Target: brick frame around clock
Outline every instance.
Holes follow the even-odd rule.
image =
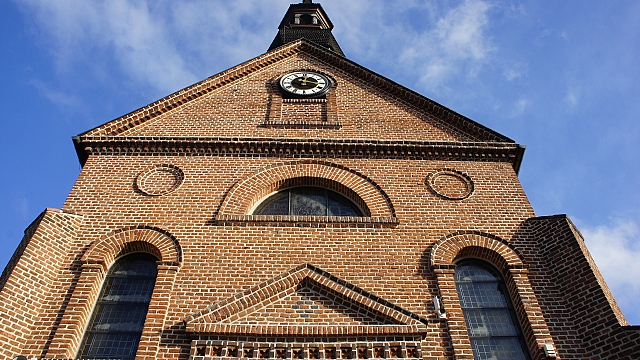
[[[336,89],[338,85],[337,81],[330,75],[317,70],[305,69],[295,70],[298,71],[318,72],[328,78],[331,83],[331,87],[327,93],[323,96],[318,98],[295,98],[293,99],[283,96],[278,84],[279,78],[273,79],[267,82],[266,86],[269,96],[265,119],[263,126],[294,127],[302,127],[307,128],[322,127],[339,129],[342,125],[338,122]],[[322,115],[317,119],[310,119],[305,121],[288,119],[283,116],[283,107],[286,102],[288,107],[302,106],[317,103],[322,109]]]

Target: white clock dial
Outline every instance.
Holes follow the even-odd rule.
[[[330,89],[330,83],[327,77],[318,73],[301,71],[287,74],[280,79],[280,87],[287,92],[298,96],[309,97],[319,96],[324,94]]]

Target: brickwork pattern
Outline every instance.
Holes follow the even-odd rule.
[[[531,263],[532,284],[545,288],[545,296],[540,298],[541,307],[562,359],[640,359],[640,333],[628,328],[625,320],[596,266],[587,250],[582,237],[568,218],[563,215],[531,219],[524,224],[523,236],[535,238],[540,251]]]
[[[60,313],[66,305],[68,293],[72,287],[69,269],[65,265],[69,255],[67,251],[68,245],[74,241],[82,225],[83,217],[47,208],[25,232],[25,236],[9,264],[0,282],[3,286],[0,290],[0,310],[2,326],[0,332],[0,357],[12,358],[14,354],[23,353],[40,357],[50,344],[48,340],[60,325]]]
[[[270,167],[279,168],[281,160],[268,158],[184,157],[155,157],[124,156],[120,157],[93,157],[89,159],[65,205],[65,210],[84,213],[85,225],[70,252],[93,245],[99,249],[101,241],[135,228],[148,227],[170,233],[182,250],[182,263],[171,286],[156,289],[163,294],[157,296],[167,304],[164,326],[154,334],[161,338],[156,343],[157,358],[173,359],[188,356],[191,350],[191,341],[183,324],[185,317],[218,300],[226,299],[238,291],[275,276],[302,263],[314,263],[340,278],[424,318],[427,323],[427,340],[421,346],[424,355],[433,358],[453,355],[445,325],[434,319],[430,299],[437,293],[435,277],[426,262],[429,246],[444,236],[465,227],[485,230],[507,239],[518,229],[518,224],[533,215],[510,164],[481,162],[458,163],[456,167],[474,179],[476,191],[472,197],[459,201],[444,200],[432,194],[423,182],[427,174],[447,166],[441,161],[326,159],[320,168],[338,169],[347,175],[339,180],[346,181],[351,177],[380,193],[372,183],[384,191],[400,223],[390,228],[360,228],[348,224],[337,228],[320,228],[301,226],[219,226],[215,221],[216,211],[234,185]],[[69,319],[68,328],[81,329],[65,340],[61,333],[55,334],[60,341],[48,354],[60,357],[72,356],[75,344],[79,343],[82,330],[77,324],[87,320],[90,312],[70,309],[90,309],[108,265],[86,264],[82,268],[77,292],[88,296],[71,302],[64,319]],[[174,192],[161,196],[146,196],[136,192],[132,183],[141,170],[158,163],[175,165],[185,173],[184,184]],[[308,175],[302,165],[300,172],[291,172],[293,178]],[[113,258],[122,251],[116,246],[109,253]],[[514,220],[505,226],[506,218]],[[373,210],[375,203],[367,204]]]
[[[421,358],[420,346],[418,342],[395,341],[391,342],[360,342],[332,343],[322,342],[317,344],[289,343],[282,342],[278,343],[222,341],[194,341],[192,348],[191,358],[197,360],[250,358],[263,359],[416,359]]]
[[[84,166],[61,211],[47,210],[29,229],[2,279],[0,293],[0,356],[74,358],[107,271],[116,258],[133,252],[149,252],[159,259],[157,279],[138,352],[138,359],[193,359],[226,353],[231,358],[269,354],[269,358],[374,358],[472,359],[471,349],[453,278],[456,260],[479,257],[495,265],[504,275],[533,359],[543,359],[541,344],[554,343],[561,359],[638,358],[638,332],[628,329],[575,229],[565,220],[536,218],[513,168],[518,147],[509,139],[326,50],[302,40],[270,52],[82,135],[77,146]],[[269,126],[275,94],[271,85],[281,74],[306,67],[327,73],[337,85],[326,96],[327,121],[341,126],[299,126],[300,118]],[[368,216],[350,219],[322,217],[255,218],[250,212],[261,199],[278,189],[304,185],[323,186],[339,192],[357,203]],[[469,197],[444,197],[429,189],[427,177],[444,169],[463,176],[474,188]],[[181,184],[167,191],[144,193],[136,182],[139,175],[159,165],[181,171]],[[265,314],[278,313],[280,305],[294,311],[309,305],[309,317],[269,315],[274,326],[262,323]],[[457,194],[461,186],[453,180],[437,183],[438,193]],[[354,321],[354,325],[326,326],[339,304],[343,316],[338,322]],[[448,318],[439,319],[431,299],[441,296]],[[322,307],[304,303],[318,294]],[[291,282],[278,291],[271,290],[279,280]],[[160,185],[167,179],[150,177]]]

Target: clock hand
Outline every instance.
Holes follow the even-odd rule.
[[[306,77],[303,83],[303,85],[307,85],[305,84],[310,83],[312,85],[316,86],[318,85],[318,81],[313,78],[312,77],[309,81]]]

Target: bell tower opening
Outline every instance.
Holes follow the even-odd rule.
[[[334,52],[343,57],[345,56],[332,33],[333,25],[321,5],[310,0],[303,0],[302,3],[292,4],[289,8],[278,28],[279,31],[268,50],[272,50],[276,48],[298,40],[303,39],[310,41]]]

